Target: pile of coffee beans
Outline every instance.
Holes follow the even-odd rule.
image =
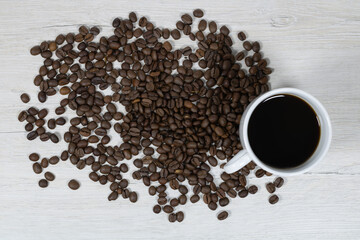
[[[89,178],[93,181],[110,187],[109,201],[115,200],[120,196],[133,202],[137,201],[138,195],[129,188],[129,180],[123,178],[123,174],[129,171],[127,164],[131,163],[138,169],[132,173],[133,179],[142,181],[151,196],[157,196],[157,203],[153,208],[154,213],[166,212],[169,222],[183,221],[184,213],[176,210],[176,206],[201,200],[213,211],[230,203],[229,198],[244,197],[257,193],[258,187],[249,183],[246,177],[254,170],[257,178],[272,175],[251,163],[233,174],[221,173],[221,184],[215,184],[211,169],[219,165],[223,167],[242,147],[239,141],[238,128],[242,114],[249,103],[259,95],[269,90],[268,82],[271,71],[261,53],[259,42],[246,40],[244,32],[237,33],[238,39],[242,41],[243,51],[233,51],[240,46],[234,43],[227,26],[218,26],[215,21],[205,21],[203,10],[195,9],[192,15],[185,13],[175,25],[176,29],[158,28],[145,17],[139,17],[132,11],[127,19],[115,18],[112,23],[114,35],[100,37],[98,41],[93,40],[100,32],[99,28],[80,26],[78,33],[59,34],[54,41],[45,41],[31,48],[30,53],[45,58],[33,82],[39,88],[38,101],[45,104],[47,98],[59,93],[64,97],[55,111],[56,115],[61,115],[66,111],[73,111],[75,116],[68,121],[69,128],[62,136],[69,147],[54,157],[41,159],[37,153],[30,154],[29,159],[35,162],[33,168],[38,175],[49,165],[68,160],[79,169],[90,168]],[[68,122],[62,117],[47,119],[47,110],[30,107],[19,114],[18,121],[26,121],[27,140],[35,140],[59,142],[59,136],[50,131]],[[189,46],[175,50],[172,41],[188,36],[194,43],[194,47]],[[46,187],[56,176],[46,171],[45,178],[39,181],[39,187]],[[266,187],[271,194],[284,182],[279,178],[273,183],[268,183]],[[71,180],[67,186],[76,191],[81,185],[75,180]],[[110,145],[111,138],[122,138],[121,145]],[[229,215],[225,210],[218,214],[218,220],[224,220]],[[21,94],[21,100],[27,104],[31,98],[26,94]],[[268,200],[273,205],[279,198],[273,194]],[[168,197],[169,190],[178,192],[178,197]],[[120,102],[125,108],[126,112],[120,112],[117,106]],[[116,130],[117,136],[109,136],[110,129]]]

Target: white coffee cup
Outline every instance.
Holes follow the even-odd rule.
[[[239,133],[240,138],[243,149],[239,152],[224,166],[224,170],[228,173],[232,173],[239,170],[251,161],[255,163],[263,169],[271,173],[281,176],[288,176],[300,174],[308,171],[313,167],[321,160],[323,159],[330,146],[332,135],[332,130],[329,116],[322,104],[315,98],[311,95],[301,90],[293,88],[279,88],[267,92],[259,96],[250,103],[244,112],[240,122]],[[300,165],[292,168],[277,168],[268,165],[263,162],[256,156],[251,148],[248,137],[248,126],[251,115],[260,103],[272,96],[280,94],[286,94],[298,97],[303,100],[313,108],[318,118],[320,125],[320,139],[317,148],[310,158]]]

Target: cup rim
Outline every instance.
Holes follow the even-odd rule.
[[[310,94],[302,90],[294,88],[280,88],[271,90],[261,95],[248,105],[244,113],[240,123],[239,134],[241,142],[244,148],[250,156],[253,161],[260,167],[265,170],[278,175],[285,176],[289,176],[301,174],[306,172],[320,162],[320,160],[324,158],[325,154],[327,153],[330,146],[332,135],[332,129],[329,115],[323,105],[314,97]],[[248,137],[248,124],[251,116],[253,112],[260,103],[267,98],[279,94],[288,94],[293,95],[299,97],[305,101],[311,106],[318,116],[322,115],[320,116],[324,119],[325,126],[320,128],[323,132],[326,127],[327,134],[327,138],[323,144],[323,147],[316,160],[309,163],[301,169],[291,168],[281,169],[272,167],[264,163],[259,159],[257,157],[253,151],[250,145]],[[314,108],[315,105],[318,110],[317,112]],[[310,103],[308,100],[305,99],[310,99]],[[320,146],[318,144],[317,148]]]

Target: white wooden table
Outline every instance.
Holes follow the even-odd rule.
[[[360,239],[360,233],[360,109],[360,80],[359,76],[360,50],[360,1],[272,1],[204,1],[126,1],[122,0],[86,1],[27,1],[1,0],[0,5],[0,200],[0,240],[27,239],[186,239]],[[112,19],[117,16],[124,17],[133,9],[140,15],[145,15],[160,27],[173,27],[183,12],[189,12],[198,7],[205,9],[207,19],[215,19],[218,23],[227,25],[234,33],[244,29],[251,40],[260,40],[265,54],[271,61],[270,66],[275,70],[271,77],[272,88],[289,86],[302,89],[316,96],[326,106],[331,118],[334,132],[332,146],[324,161],[311,172],[301,176],[288,178],[284,187],[278,191],[282,201],[273,206],[267,203],[268,195],[263,185],[270,179],[252,179],[260,188],[259,193],[245,199],[235,198],[226,209],[230,211],[229,219],[221,222],[216,219],[216,213],[209,210],[203,203],[191,204],[178,208],[186,213],[183,223],[169,223],[165,214],[156,215],[151,212],[156,199],[149,196],[142,183],[131,181],[131,188],[139,193],[139,199],[136,205],[120,198],[112,203],[107,200],[108,188],[92,182],[87,177],[89,170],[78,171],[68,161],[47,168],[57,176],[47,189],[40,189],[37,184],[40,177],[32,172],[31,162],[26,157],[34,150],[46,158],[65,148],[65,144],[56,145],[39,141],[27,142],[22,123],[17,122],[17,115],[24,106],[18,96],[23,92],[29,92],[33,100],[29,102],[41,108],[36,99],[37,88],[31,83],[41,63],[40,57],[32,57],[29,53],[30,47],[44,40],[50,40],[60,33],[75,32],[81,24],[100,25],[104,34],[110,34]],[[79,191],[71,191],[67,186],[67,181],[74,177],[82,182]],[[47,102],[48,109],[53,109],[58,103],[60,98],[54,97]],[[188,42],[181,41],[176,46],[181,46]],[[240,47],[238,42],[234,48]]]

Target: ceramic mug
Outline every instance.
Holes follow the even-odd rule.
[[[281,176],[288,176],[300,174],[308,171],[313,167],[321,160],[323,159],[330,146],[332,134],[330,119],[327,112],[321,103],[311,95],[301,90],[293,88],[279,88],[267,92],[259,96],[250,103],[244,112],[240,122],[239,133],[240,138],[243,149],[239,152],[224,166],[224,170],[228,173],[232,173],[240,169],[252,161],[265,170],[271,173]],[[309,159],[300,165],[295,167],[282,169],[271,166],[261,161],[254,153],[251,148],[248,137],[248,125],[252,114],[259,104],[270,97],[278,94],[286,94],[295,96],[301,99],[311,106],[317,115],[320,126],[320,137],[318,145],[316,149]]]

